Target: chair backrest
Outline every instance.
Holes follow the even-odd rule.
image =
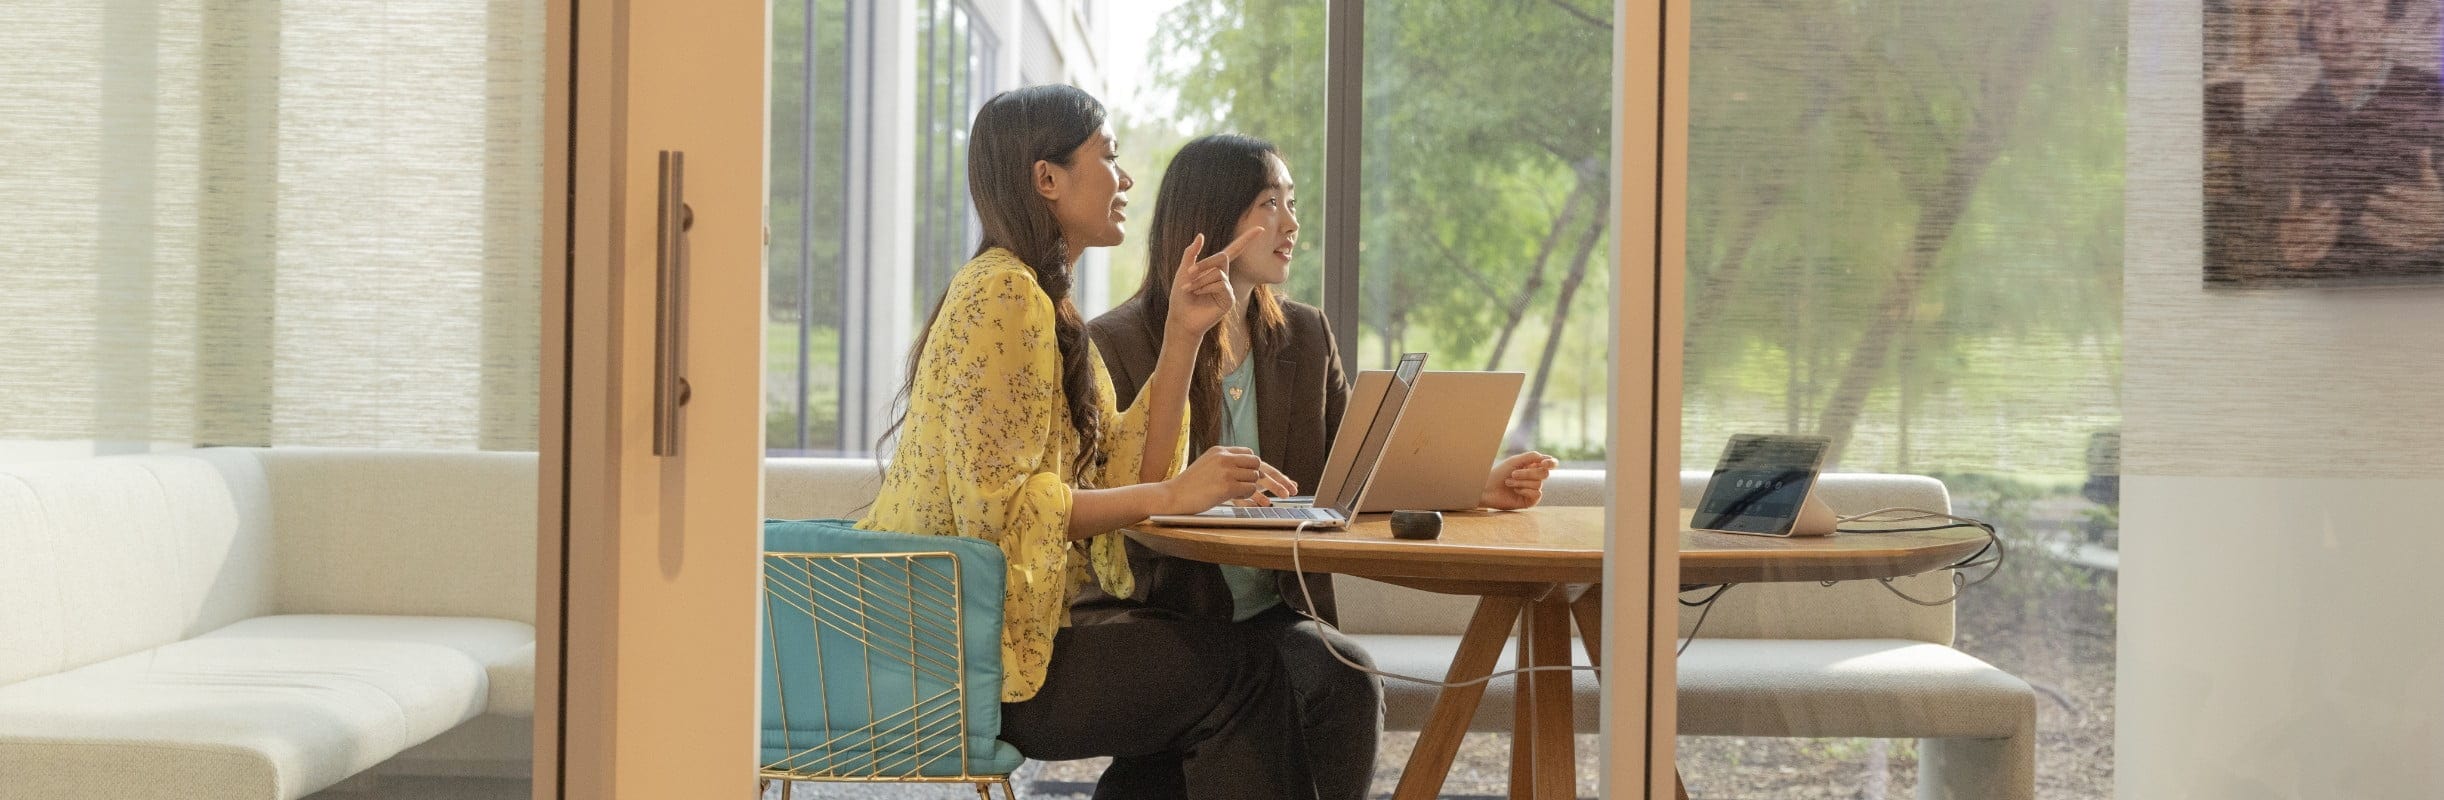
[[[1005,577],[1001,551],[989,542],[958,537],[855,530],[850,519],[766,522],[764,526],[765,617],[763,642],[762,772],[767,776],[818,779],[952,778],[1007,774],[1021,762],[1015,749],[999,741],[1001,685],[1000,627]]]
[[[1751,584],[1726,593],[1707,617],[1701,633],[1704,638],[1787,638],[1791,639],[1896,638],[1950,645],[1953,637],[1952,606],[1923,607],[1896,597],[1875,581],[1853,581],[1826,587],[1813,583]],[[1342,629],[1355,634],[1460,634],[1469,618],[1475,598],[1435,594],[1339,575],[1335,584]],[[1908,507],[1949,511],[1948,495],[1940,481],[1922,476],[1835,473],[1821,476],[1818,496],[1839,513],[1854,514],[1885,507]],[[1603,472],[1588,470],[1560,470],[1546,485],[1545,504],[1560,506],[1602,505],[1606,497]],[[1945,597],[1951,592],[1947,570],[1894,581],[1901,589],[1919,597]],[[1680,505],[1694,507],[1711,473],[1688,470],[1681,475]],[[1682,610],[1679,629],[1685,637],[1698,618],[1694,610]]]

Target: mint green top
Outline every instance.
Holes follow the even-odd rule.
[[[1219,444],[1246,447],[1261,457],[1251,365],[1254,359],[1248,358],[1221,380],[1225,414]],[[1245,621],[1281,603],[1275,571],[1261,568],[1224,565],[1219,567],[1232,595],[1234,621]]]

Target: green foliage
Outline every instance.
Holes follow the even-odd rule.
[[[1606,24],[1561,3],[1560,2],[1370,3],[1367,24],[1361,257],[1366,265],[1358,335],[1371,345],[1359,356],[1364,365],[1386,365],[1399,350],[1428,349],[1447,368],[1499,367],[1547,372],[1570,341],[1597,348],[1606,340],[1608,183],[1611,41]],[[1320,223],[1328,192],[1348,189],[1322,185],[1324,132],[1324,3],[1319,0],[1193,0],[1165,15],[1156,80],[1177,94],[1183,123],[1197,131],[1236,130],[1276,140],[1301,181],[1303,257],[1318,253],[1331,233]],[[1534,383],[1522,435],[1545,449],[1601,454],[1601,427],[1581,425],[1571,440],[1537,437],[1533,431],[1548,387],[1601,414],[1604,393],[1577,390],[1602,384],[1599,365],[1594,374]],[[1308,257],[1286,287],[1293,297],[1316,301],[1323,269],[1345,268]],[[1172,51],[1168,41],[1201,42],[1198,48]]]
[[[2073,470],[2084,432],[2115,421],[2120,337],[2123,7],[2119,0],[1920,0],[1872,4],[1812,0],[1765,9],[1745,1],[1694,6],[1689,217],[1688,406],[1720,409],[1690,432],[1687,458],[1706,459],[1729,431],[1779,429],[1861,439],[1844,466],[1901,470],[1998,468],[2059,474]]]
[[[841,449],[837,426],[839,410],[838,331],[831,327],[811,327],[807,332],[807,377],[806,441],[802,449],[799,443],[798,379],[799,375],[799,325],[793,321],[770,321],[765,326],[765,440],[767,449],[822,451]]]
[[[2057,475],[2075,472],[2084,432],[2118,422],[2124,0],[1903,0],[1889,3],[1729,0],[1692,6],[1684,463],[1708,464],[1729,432],[1781,430],[1835,435],[1852,469],[1974,469]],[[1369,3],[1365,47],[1361,363],[1381,366],[1400,350],[1431,349],[1439,365],[1529,370],[1535,377],[1519,434],[1537,447],[1601,459],[1608,279],[1609,133],[1613,37],[1602,12],[1561,0]],[[1351,189],[1321,185],[1325,81],[1323,0],[1190,0],[1165,16],[1153,53],[1188,133],[1233,129],[1275,139],[1301,178],[1305,256],[1321,252],[1325,193]],[[1322,268],[1310,256],[1292,273],[1292,296],[1315,301]],[[1546,412],[1567,413],[1595,403],[1595,424],[1555,427]]]

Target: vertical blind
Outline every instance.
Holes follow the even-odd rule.
[[[78,0],[15,15],[0,37],[0,134],[11,168],[0,172],[0,236],[8,256],[0,292],[0,441],[91,441],[101,446],[219,444],[521,449],[534,447],[538,397],[544,14],[539,1],[262,3],[239,0]]]

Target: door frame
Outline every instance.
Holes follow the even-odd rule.
[[[757,685],[755,666],[762,486],[762,310],[769,9],[763,0],[547,0],[546,205],[544,263],[534,790],[536,800],[747,796],[755,784]],[[684,193],[694,221],[683,256],[664,247],[658,154],[685,151]],[[656,454],[656,392],[678,400],[679,452]],[[658,333],[672,336],[686,382],[672,381],[657,367]],[[665,263],[684,264],[685,280],[666,279]]]
[[[1685,265],[1687,124],[1690,6],[1685,0],[1616,0],[1613,143],[1614,262],[1612,408],[1607,464],[1608,500],[1605,576],[1607,591],[1601,712],[1605,751],[1598,782],[1601,796],[1673,798],[1676,791],[1678,520]]]

